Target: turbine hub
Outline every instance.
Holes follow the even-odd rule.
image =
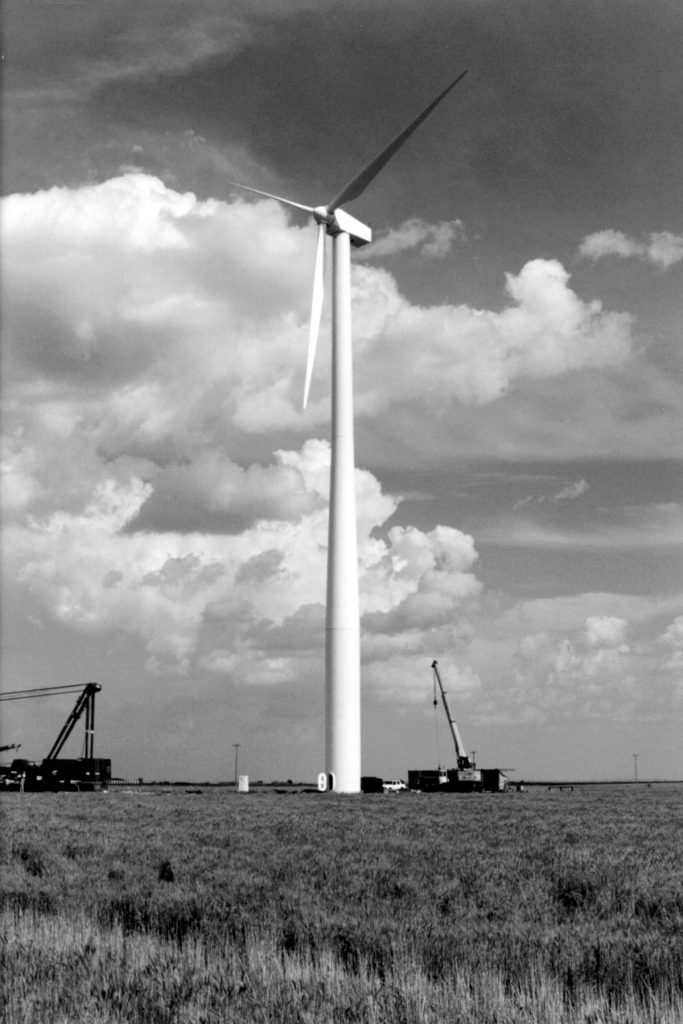
[[[319,224],[323,223],[329,225],[331,221],[331,217],[326,206],[318,206],[313,211],[313,216],[316,222]]]

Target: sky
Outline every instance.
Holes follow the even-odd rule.
[[[177,0],[7,1],[5,7],[2,193],[3,547],[2,690],[99,681],[95,749],[121,778],[216,780],[233,778],[235,750],[250,779],[314,780],[324,766],[324,612],[330,413],[328,302],[308,408],[301,410],[316,229],[303,213],[235,189],[235,181],[313,206],[327,201],[463,69],[467,75],[347,211],[373,227],[373,245],[355,252],[352,273],[362,671],[362,772],[389,778],[455,761],[443,708],[434,708],[431,663],[436,658],[462,738],[480,766],[506,768],[514,779],[632,779],[636,752],[639,778],[682,778],[683,650],[683,378],[682,319],[683,10],[677,0]],[[2,743],[21,743],[23,757],[44,757],[74,702],[65,697],[3,703]]]

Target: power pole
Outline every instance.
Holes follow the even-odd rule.
[[[235,790],[238,786],[238,751],[241,744],[239,743],[234,743],[233,746],[235,750],[234,767],[234,780]]]
[[[634,764],[634,780],[637,784],[638,780],[638,772],[637,761],[639,757],[639,754],[635,753],[633,754]]]

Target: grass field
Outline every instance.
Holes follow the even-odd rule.
[[[252,1022],[361,1022],[457,1024],[679,1024],[683,1019],[683,786],[629,786],[505,795],[383,795],[352,798],[206,790],[200,794],[154,790],[113,791],[108,794],[4,794],[0,800],[3,821],[1,930],[3,986],[2,1020],[10,1024],[172,1024],[248,1024]]]

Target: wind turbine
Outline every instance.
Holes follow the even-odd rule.
[[[319,778],[319,788],[342,793],[358,793],[360,789],[360,639],[356,528],[351,317],[350,284],[350,246],[360,247],[372,241],[371,229],[341,209],[341,205],[359,197],[383,167],[444,98],[464,78],[465,70],[453,81],[325,206],[312,207],[234,182],[230,184],[311,214],[318,225],[310,326],[303,406],[307,405],[322,310],[324,287],[325,236],[331,235],[333,242],[332,289],[332,414],[327,583],[325,670],[326,690],[325,771]]]

